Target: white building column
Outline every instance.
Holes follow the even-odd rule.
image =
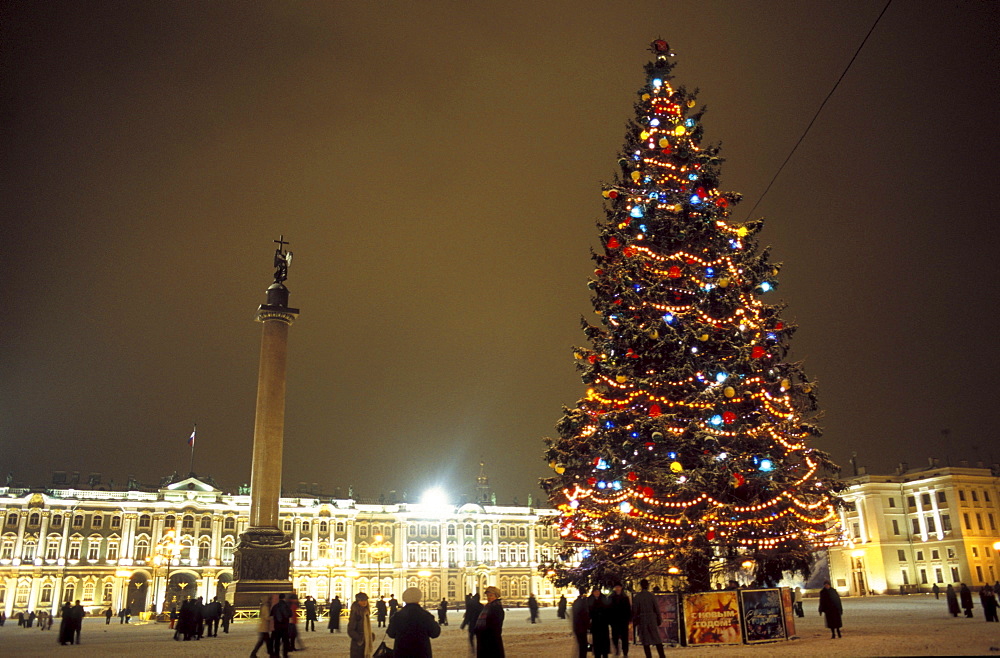
[[[924,511],[922,507],[921,498],[921,494],[918,492],[914,492],[914,497],[920,533],[919,533],[922,541],[928,541],[928,535],[925,518],[923,514]]]

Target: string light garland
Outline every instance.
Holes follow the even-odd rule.
[[[545,455],[556,474],[542,482],[560,515],[560,534],[566,539],[593,548],[581,564],[596,560],[670,559],[673,570],[701,555],[705,564],[731,549],[754,554],[754,565],[766,566],[769,554],[794,553],[842,541],[835,501],[836,482],[820,474],[835,467],[826,455],[807,446],[808,437],[817,434],[814,386],[797,363],[783,362],[794,327],[779,318],[783,306],[764,301],[777,288],[779,268],[755,242],[762,222],[730,223],[729,214],[742,196],[718,189],[721,162],[718,146],[701,144],[703,108],[688,114],[697,104],[693,94],[671,84],[672,61],[666,43],[658,40],[651,46],[656,59],[647,65],[647,84],[639,91],[636,116],[619,157],[622,175],[602,189],[609,220],[599,225],[602,250],[594,256],[597,266],[588,284],[599,325],[583,323],[591,346],[573,351],[587,389],[575,408],[567,410]],[[691,582],[704,586],[705,575],[681,569]]]

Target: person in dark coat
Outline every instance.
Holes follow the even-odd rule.
[[[946,599],[949,613],[956,618],[960,610],[957,594],[954,589],[953,585],[949,584],[946,590]]]
[[[72,644],[73,640],[73,632],[72,607],[69,601],[66,601],[61,608],[61,618],[58,639],[60,645]]]
[[[628,596],[624,591],[622,583],[616,583],[608,600],[612,647],[616,655],[620,652],[627,657],[629,649],[628,629],[632,616],[631,602]]]
[[[230,625],[233,621],[236,611],[234,606],[227,600],[223,602],[222,621],[223,632],[228,635]]]
[[[961,582],[959,596],[961,605],[967,618],[973,618],[972,610],[974,606],[973,605],[972,593],[964,583]]]
[[[330,633],[340,632],[340,615],[343,608],[343,605],[338,596],[335,596],[333,600],[328,605],[328,615],[329,613],[328,628]]]
[[[272,606],[270,613],[273,629],[271,635],[271,649],[273,654],[277,655],[280,649],[282,655],[287,658],[289,651],[293,649],[292,638],[288,629],[292,624],[293,610],[284,593],[279,593],[277,602]]]
[[[502,630],[505,614],[501,600],[501,592],[497,587],[491,586],[484,589],[487,600],[476,622],[476,633],[477,641],[476,652],[477,658],[505,658],[505,654],[502,636]]]
[[[391,620],[393,615],[395,615],[398,610],[400,606],[394,594],[391,594],[388,602],[389,618]]]
[[[985,620],[988,622],[997,622],[998,618],[997,614],[998,602],[993,589],[990,585],[983,586],[979,593],[982,606],[984,610]]]
[[[607,658],[611,652],[610,629],[610,611],[609,606],[599,587],[594,587],[588,600],[589,607],[592,650],[595,658]]]
[[[448,624],[447,619],[448,605],[447,598],[443,598],[437,609],[438,619],[438,623],[443,626]],[[404,605],[406,602],[404,597],[404,599]],[[404,596],[405,598],[405,591]],[[390,619],[391,622],[391,616]]]
[[[431,639],[438,637],[441,632],[441,627],[431,614],[420,606],[421,592],[418,588],[412,587],[405,590],[402,595],[404,606],[389,622],[386,634],[395,640],[394,647],[394,656],[401,658],[432,658]],[[442,605],[447,605],[443,600]]]
[[[528,598],[529,617],[530,623],[534,624],[538,622],[539,610],[539,605],[537,600],[533,593]]]
[[[222,604],[218,601],[218,597],[215,597],[212,602],[204,607],[204,611],[206,630],[207,637],[217,637],[218,629],[222,614]]]
[[[842,606],[838,592],[830,586],[830,581],[824,581],[824,585],[819,596],[819,614],[825,615],[826,625],[831,631],[831,639],[835,639],[841,637],[842,618]]]
[[[350,614],[347,629],[347,633],[350,639],[350,658],[369,658],[374,650],[374,643],[375,637],[370,625],[371,610],[369,604],[369,596],[363,592],[358,592],[355,596],[355,600],[350,609]]]
[[[82,625],[83,619],[86,614],[79,600],[77,600],[75,604],[71,609],[72,633],[76,644],[80,644],[80,640],[82,629]]]
[[[558,602],[557,613],[559,619],[566,619],[567,615],[567,606],[568,602],[564,593],[560,598]]]
[[[317,607],[316,600],[311,596],[307,596],[304,604],[305,610],[305,630],[314,632],[317,619]]]
[[[589,604],[588,599],[585,595],[585,590],[581,587],[578,598],[574,600],[571,610],[571,623],[572,631],[577,642],[578,654],[579,658],[586,658],[588,651],[588,633],[590,625],[590,621]]]
[[[643,647],[646,658],[651,658],[651,645],[656,645],[659,658],[665,658],[662,640],[659,628],[662,622],[659,606],[654,596],[649,590],[649,581],[643,578],[640,582],[640,591],[633,597],[632,604],[633,623],[636,636]]]
[[[475,634],[477,621],[483,609],[483,605],[480,601],[478,593],[466,595],[465,609],[460,629],[468,628],[468,636],[470,649],[475,649]]]
[[[111,620],[114,615],[112,608],[109,606],[105,612],[106,624],[106,625],[110,625]]]
[[[384,598],[380,596],[379,600],[376,603],[376,608],[377,626],[382,627],[386,626],[387,610],[387,606]]]
[[[941,591],[939,585],[935,582],[932,588],[932,592],[934,595],[936,600],[939,600],[940,592]]]

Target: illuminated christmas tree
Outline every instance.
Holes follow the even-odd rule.
[[[695,94],[671,84],[674,63],[667,42],[656,40],[621,156],[621,175],[605,187],[606,220],[598,223],[603,250],[593,255],[597,268],[589,285],[600,324],[582,323],[591,347],[574,350],[587,392],[573,409],[565,408],[556,439],[547,439],[546,459],[557,474],[542,481],[551,503],[561,511],[560,529],[571,550],[585,556],[580,565],[556,567],[559,583],[591,584],[652,575],[679,574],[691,590],[708,590],[713,576],[724,578],[736,572],[752,573],[756,584],[773,584],[784,571],[808,572],[815,548],[840,541],[834,502],[838,484],[828,475],[838,469],[825,454],[809,447],[809,437],[818,435],[815,390],[798,363],[784,361],[794,326],[778,316],[784,306],[763,301],[777,286],[778,267],[755,241],[762,222],[734,223],[729,216],[741,195],[718,190],[721,162],[718,146],[701,145],[704,107],[696,108]]]

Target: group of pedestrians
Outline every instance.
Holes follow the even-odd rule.
[[[235,616],[235,609],[229,601],[221,602],[216,596],[211,603],[205,604],[202,597],[185,599],[178,608],[175,604],[170,610],[170,628],[174,630],[173,640],[181,641],[199,640],[205,637],[217,637],[220,623],[224,633],[229,633],[229,628]]]
[[[268,656],[287,656],[289,652],[306,649],[298,632],[299,607],[296,595],[281,593],[277,595],[271,595],[261,600],[258,625],[258,639],[250,654],[251,658],[256,658],[261,647],[265,647]]]
[[[972,592],[965,583],[960,583],[958,592],[956,592],[954,586],[949,584],[945,592],[948,610],[953,617],[957,617],[960,611],[964,611],[964,616],[969,619],[974,617],[973,611],[974,607]],[[1000,581],[993,586],[987,585],[980,588],[979,595],[981,604],[984,610],[984,614],[986,622],[998,622],[998,605],[997,595],[1000,591]],[[939,588],[935,585],[935,598],[939,597]]]
[[[65,602],[61,609],[61,620],[58,639],[60,645],[75,644],[80,644],[80,639],[83,619],[86,614],[79,600],[77,600],[74,605],[70,605],[69,601]]]
[[[53,623],[52,616],[47,610],[40,610],[38,611],[31,611],[27,613],[19,612],[14,616],[19,627],[30,628],[34,627],[36,622],[39,629],[44,631],[50,629]],[[6,621],[6,615],[0,610],[0,626],[4,625]]]
[[[572,631],[576,639],[578,655],[584,658],[590,650],[596,658],[606,658],[612,653],[628,656],[629,648],[629,624],[634,626],[636,638],[642,645],[646,658],[652,658],[651,647],[655,646],[661,658],[665,655],[659,629],[662,619],[655,597],[649,590],[649,581],[644,579],[640,581],[640,590],[631,600],[625,592],[622,583],[615,583],[610,594],[605,596],[599,587],[594,587],[588,597],[585,589],[581,589],[579,596],[573,603],[570,611]],[[558,612],[559,618],[566,618],[566,597],[560,598]]]

